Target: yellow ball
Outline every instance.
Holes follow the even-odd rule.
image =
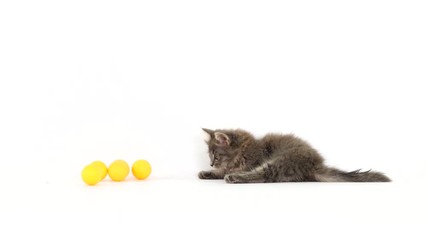
[[[135,177],[140,180],[146,179],[150,174],[151,172],[151,167],[148,161],[144,160],[136,160],[132,167],[132,172]]]
[[[98,168],[100,169],[102,177],[101,180],[102,180],[106,177],[107,173],[107,167],[104,162],[97,160],[99,161],[95,161],[90,164],[93,165]]]
[[[126,178],[129,173],[129,167],[127,163],[123,160],[117,160],[110,164],[110,165],[108,169],[108,174],[113,181],[122,181]]]
[[[94,185],[101,181],[102,179],[102,173],[100,170],[100,168],[91,164],[91,165],[86,166],[82,171],[81,175],[84,182],[89,185]]]

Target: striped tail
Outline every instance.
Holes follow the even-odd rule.
[[[361,171],[361,169],[349,172],[342,171],[338,169],[332,168],[327,168],[315,174],[316,180],[322,182],[389,182],[392,180],[382,173],[369,170],[367,171]]]

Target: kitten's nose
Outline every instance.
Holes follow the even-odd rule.
[[[210,166],[213,167],[214,163],[212,162],[211,161]]]

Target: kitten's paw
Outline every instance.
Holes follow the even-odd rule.
[[[212,172],[208,171],[201,171],[200,173],[199,171],[198,177],[201,179],[213,179],[214,177]]]
[[[224,177],[224,178],[227,183],[245,183],[244,179],[239,175],[237,174],[229,174]]]

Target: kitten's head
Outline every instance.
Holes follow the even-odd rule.
[[[209,138],[206,142],[208,146],[208,150],[210,159],[210,165],[216,168],[225,168],[236,156],[240,151],[243,144],[250,138],[252,138],[252,135],[242,130],[213,130],[202,128],[208,135],[209,133]]]

